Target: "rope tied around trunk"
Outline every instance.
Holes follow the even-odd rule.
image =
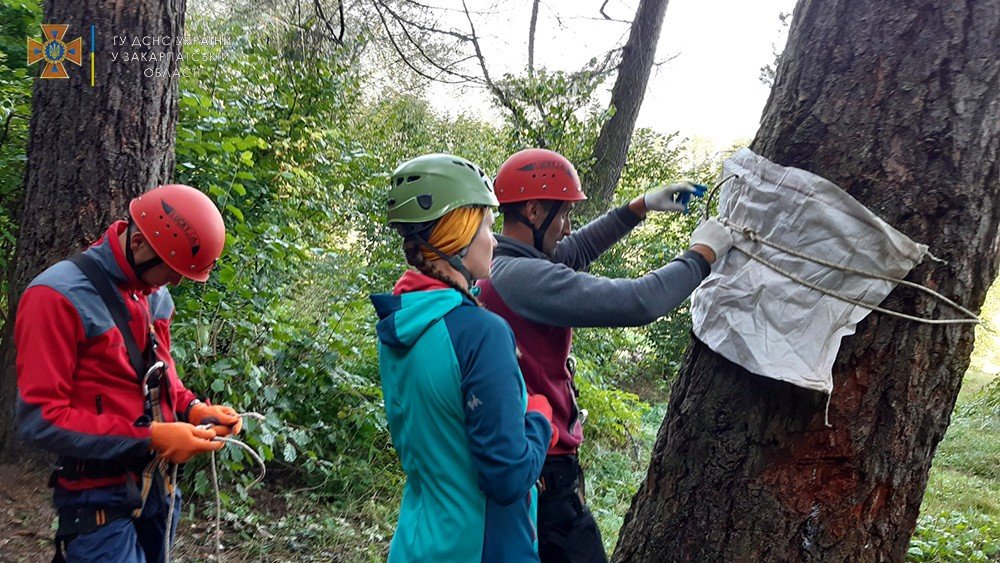
[[[842,294],[815,284],[779,266],[759,253],[741,244],[734,244],[733,248],[766,267],[799,284],[819,292],[824,295],[872,311],[919,323],[935,325],[980,324],[981,320],[975,313],[938,292],[920,284],[881,274],[841,265],[813,256],[801,252],[763,237],[753,229],[742,226],[725,217],[718,217],[721,223],[752,244],[766,246],[783,253],[839,271],[908,287],[923,293],[958,311],[960,318],[936,319],[916,316],[889,309]],[[734,173],[727,176],[713,186],[706,198],[705,219],[710,219],[712,199],[723,184],[739,175]],[[824,423],[827,428],[832,427],[829,421],[829,412],[832,393],[828,393],[824,413]],[[926,257],[937,263],[948,264],[927,251]]]

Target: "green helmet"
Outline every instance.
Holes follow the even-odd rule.
[[[452,210],[468,206],[499,207],[491,180],[481,168],[463,158],[448,154],[429,154],[412,159],[399,166],[392,174],[387,201],[388,223],[396,227],[404,236],[422,230]]]

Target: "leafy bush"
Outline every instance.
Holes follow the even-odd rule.
[[[18,209],[22,195],[29,119],[31,111],[32,74],[26,66],[26,44],[25,37],[38,35],[41,10],[38,1],[25,0],[17,2],[8,2],[0,5],[0,273],[0,330],[7,316],[8,278],[9,266],[15,247],[18,226]]]
[[[922,516],[919,520],[916,532],[911,540],[907,555],[907,561],[989,561],[1000,555],[1000,523],[990,517],[974,512],[946,512],[939,515]]]

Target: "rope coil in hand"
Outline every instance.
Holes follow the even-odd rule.
[[[215,524],[213,536],[216,561],[222,561],[221,528],[221,496],[218,479],[216,452],[212,450],[210,457],[211,480],[215,497]],[[178,464],[174,464],[172,469],[170,483],[168,487],[169,501],[164,542],[164,561],[168,563],[171,561],[171,540],[177,483]],[[217,436],[211,441],[217,441],[235,445],[246,451],[256,462],[260,468],[260,473],[250,486],[251,488],[262,482],[266,474],[266,467],[262,458],[255,450],[245,443],[233,438]],[[263,421],[267,419],[264,415],[255,412],[237,413],[236,417],[243,418],[248,417]],[[213,428],[212,424],[205,424],[203,428]]]

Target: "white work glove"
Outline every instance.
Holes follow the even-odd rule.
[[[711,218],[702,222],[693,232],[691,238],[691,245],[703,245],[712,249],[716,256],[716,261],[722,258],[732,247],[734,243],[734,236],[732,230],[725,226],[715,218]]]
[[[684,213],[688,212],[688,204],[691,197],[702,197],[705,192],[706,187],[688,182],[681,182],[664,187],[657,188],[644,193],[643,199],[647,210],[664,212],[671,211]]]

